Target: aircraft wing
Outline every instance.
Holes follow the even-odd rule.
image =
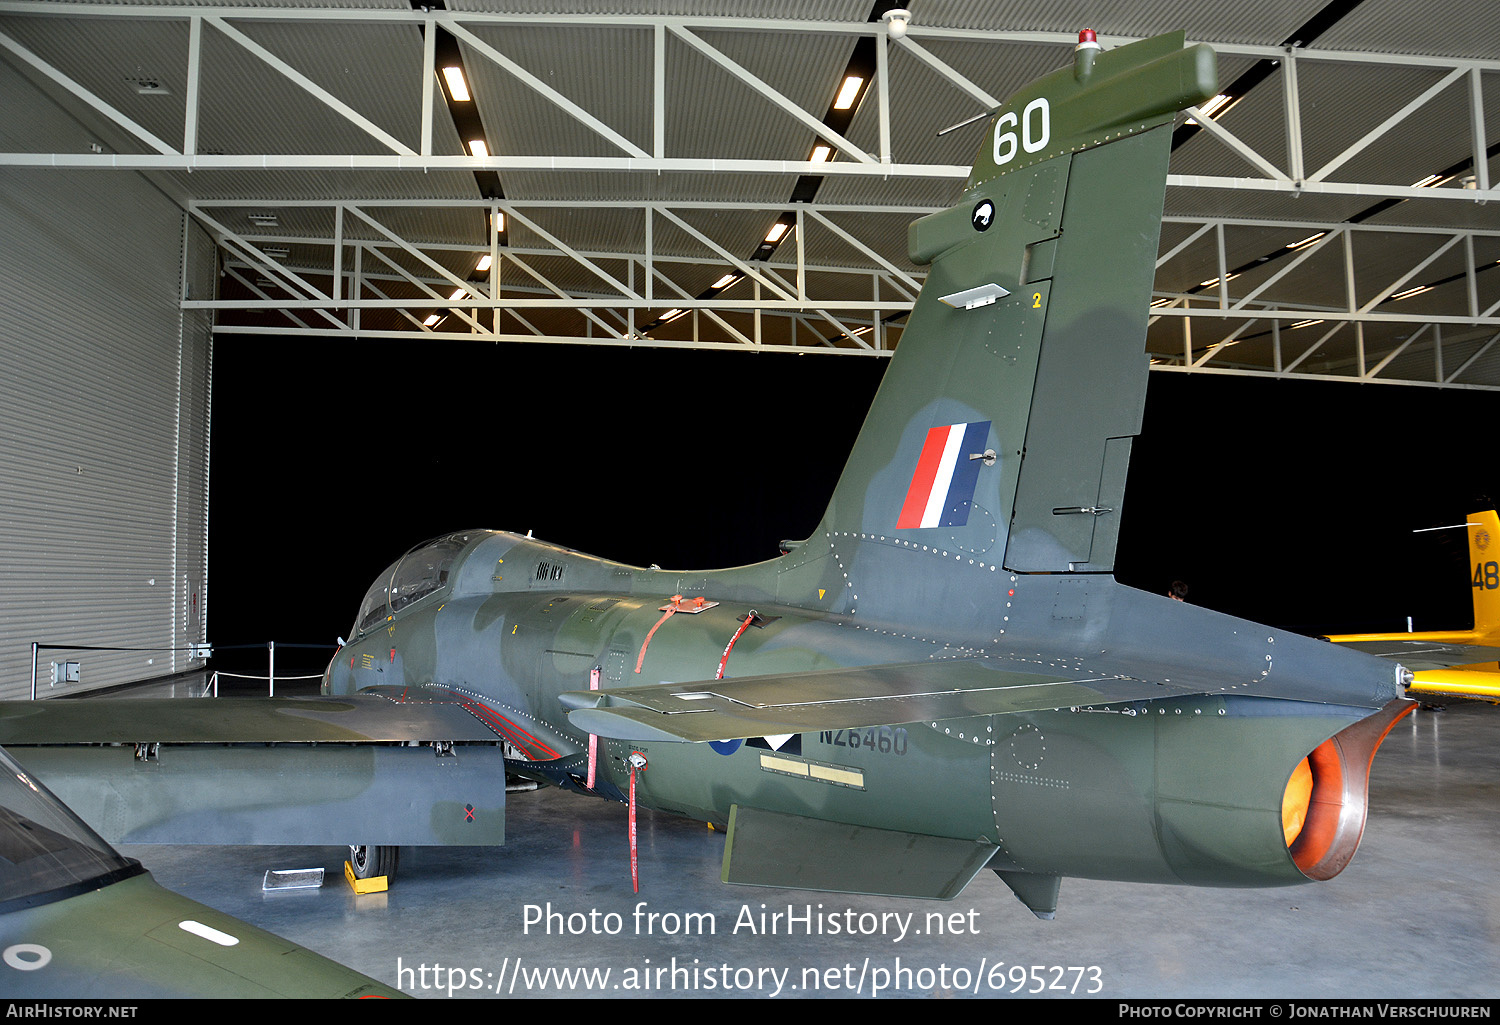
[[[974,658],[872,666],[791,674],[569,692],[559,695],[574,726],[594,734],[624,740],[710,741],[1039,710],[1155,699],[1202,692],[1125,677],[1089,675],[1059,676],[996,669]]]
[[[580,755],[578,743],[496,702],[437,686],[425,688],[382,688],[342,698],[89,699],[0,702],[0,743],[14,750],[96,831],[116,843],[311,844],[496,844],[504,842],[505,756],[546,763]]]
[[[1432,640],[1411,639],[1398,634],[1385,637],[1377,635],[1338,637],[1329,638],[1336,644],[1399,663],[1415,672],[1447,669],[1479,663],[1500,661],[1500,648]]]
[[[457,702],[397,701],[381,695],[364,694],[335,698],[162,698],[144,699],[122,698],[0,702],[0,746],[76,743],[97,744],[140,743],[348,743],[423,741],[496,741],[496,732]]]

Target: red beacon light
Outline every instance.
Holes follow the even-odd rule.
[[[1075,79],[1082,81],[1089,77],[1095,56],[1102,50],[1094,30],[1086,28],[1079,32],[1078,42],[1075,48],[1075,64],[1074,71]]]

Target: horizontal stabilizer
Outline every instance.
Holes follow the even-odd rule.
[[[944,900],[955,898],[986,864],[997,848],[982,841],[952,839],[842,823],[734,805],[731,810],[721,877],[727,883]]]
[[[1347,639],[1340,637],[1331,638],[1339,645],[1396,662],[1415,672],[1438,670],[1478,663],[1500,661],[1500,648],[1416,639],[1358,639],[1356,634]]]
[[[1193,692],[1140,680],[1107,676],[1062,677],[997,669],[973,658],[849,668],[803,673],[562,693],[573,726],[597,735],[632,741],[663,740],[708,741],[1030,711],[1155,699]]]

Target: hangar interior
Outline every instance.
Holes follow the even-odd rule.
[[[1158,372],[1266,375],[1469,389],[1500,385],[1500,232],[1492,173],[1500,127],[1500,74],[1477,0],[1431,11],[1378,0],[1265,0],[1226,11],[1146,1],[1108,5],[916,4],[899,35],[863,0],[741,10],[737,5],[301,2],[233,4],[40,3],[0,2],[0,68],[10,113],[0,130],[6,303],[16,314],[7,414],[28,443],[5,450],[11,476],[32,486],[8,494],[8,594],[25,596],[3,626],[4,695],[28,695],[33,641],[67,643],[101,625],[124,651],[37,654],[37,675],[75,690],[109,686],[201,665],[190,645],[206,641],[209,390],[214,343],[254,345],[254,336],[398,339],[426,347],[456,336],[546,344],[709,347],[881,358],[893,350],[924,273],[906,258],[906,224],[947,206],[962,185],[980,128],[965,123],[1061,60],[1087,20],[1107,46],[1175,28],[1218,49],[1223,101],[1176,129],[1147,349]]]
[[[1500,390],[1500,63],[1484,0],[1425,6],[1385,0],[1252,0],[1229,7],[1150,0],[1051,3],[910,0],[908,20],[869,0],[740,3],[269,0],[220,4],[0,0],[0,175],[0,291],[9,320],[3,394],[5,492],[0,697],[96,690],[197,668],[210,633],[208,505],[213,347],[254,344],[256,336],[382,339],[429,347],[457,337],[539,344],[720,348],[882,359],[895,349],[924,273],[906,258],[906,224],[949,205],[960,191],[980,129],[970,123],[1022,84],[1063,63],[1085,24],[1108,46],[1175,29],[1218,50],[1222,93],[1176,128],[1146,349],[1157,372],[1340,380],[1412,388]],[[1454,965],[1495,978],[1493,884],[1471,906],[1411,907],[1392,919],[1442,924]],[[1393,785],[1414,851],[1437,842],[1426,797],[1451,785],[1439,747],[1412,748],[1426,780]],[[1484,725],[1468,715],[1413,723],[1413,745]],[[1425,993],[1362,965],[1344,983]],[[1473,816],[1457,845],[1493,846],[1494,825]],[[529,851],[507,848],[500,886],[515,889]],[[293,903],[264,902],[277,930],[297,933]],[[1407,864],[1385,864],[1375,892],[1399,893]],[[181,853],[183,876],[231,862]],[[357,908],[327,894],[331,920],[360,921]],[[49,647],[107,634],[113,649]],[[462,870],[433,855],[432,877],[458,879]],[[593,869],[576,866],[573,886],[593,894]],[[588,845],[537,852],[553,865]],[[1238,920],[1214,903],[1189,912]],[[310,925],[305,942],[338,956]],[[1176,985],[1165,953],[1159,983]],[[1183,985],[1220,993],[1211,977]]]

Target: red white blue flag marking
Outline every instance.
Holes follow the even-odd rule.
[[[966,524],[978,476],[981,461],[969,459],[969,453],[984,452],[991,422],[985,421],[935,427],[929,430],[896,525],[898,529],[943,526],[958,526]]]

